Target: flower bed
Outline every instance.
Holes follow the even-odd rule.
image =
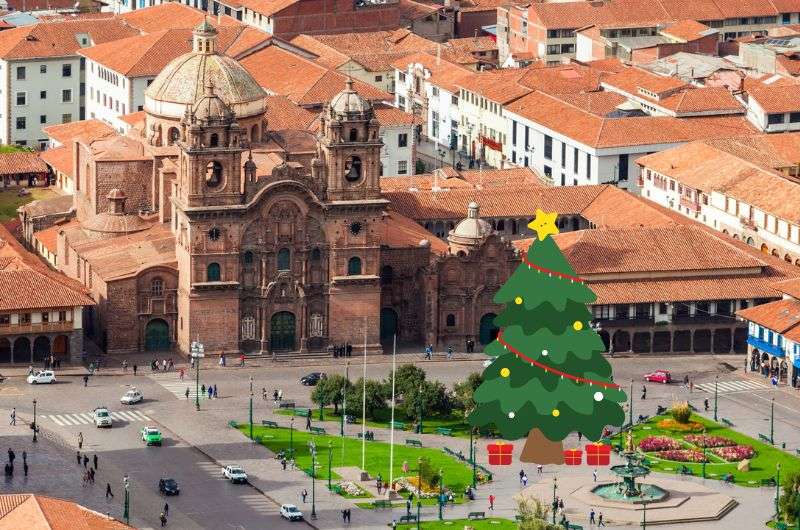
[[[735,445],[733,446],[719,447],[710,450],[715,454],[729,462],[737,462],[746,459],[750,459],[756,454],[752,447],[745,445]]]
[[[648,436],[640,441],[638,445],[641,450],[647,452],[657,451],[676,450],[680,449],[682,445],[678,441],[666,436]]]
[[[350,481],[344,481],[338,484],[342,491],[348,495],[354,497],[358,497],[365,496],[366,492],[356,484]]]
[[[727,438],[716,436],[690,435],[684,436],[684,440],[700,447],[713,448],[735,446],[736,442]]]
[[[674,461],[683,462],[688,462],[701,463],[704,461],[708,462],[708,460],[701,451],[682,449],[680,450],[669,450],[658,452],[657,455],[661,458]]]
[[[689,432],[698,432],[703,430],[703,425],[698,422],[691,422],[684,424],[682,424],[670,418],[661,420],[657,423],[658,428],[666,430]]]
[[[438,496],[438,490],[436,491],[427,490],[424,488],[425,484],[423,481],[423,488],[421,494],[417,486],[417,477],[400,477],[394,480],[395,489],[398,491],[405,491],[410,492],[417,496],[424,498],[434,498]]]

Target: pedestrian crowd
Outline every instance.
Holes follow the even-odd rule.
[[[351,357],[352,353],[352,345],[349,343],[344,343],[346,344],[334,345],[330,347],[334,358],[345,357]]]
[[[174,363],[172,358],[160,360],[153,358],[150,363],[151,372],[155,372],[160,371],[165,372],[174,370]],[[127,365],[127,361],[123,361],[123,368],[125,369]],[[134,369],[136,368],[134,365]]]

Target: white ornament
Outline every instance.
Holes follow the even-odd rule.
[[[597,392],[595,392],[594,397],[593,395],[595,401],[602,401],[603,397],[603,393],[599,391]]]
[[[546,350],[542,350],[542,354],[543,356],[547,356],[549,352],[545,349]]]
[[[508,416],[510,419],[514,419],[515,418],[515,414],[514,412],[510,412],[509,411]]]

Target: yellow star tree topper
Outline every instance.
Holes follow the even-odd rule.
[[[541,241],[545,239],[548,235],[554,235],[560,233],[555,223],[557,216],[557,212],[547,213],[537,208],[535,218],[527,226],[533,230],[536,231],[538,240]]]

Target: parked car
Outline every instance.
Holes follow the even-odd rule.
[[[143,396],[142,392],[135,388],[131,388],[122,396],[120,400],[122,404],[127,404],[129,405],[137,403],[143,400]]]
[[[179,495],[180,491],[178,484],[174,479],[170,478],[160,478],[158,485],[159,493],[166,495]]]
[[[247,476],[244,470],[240,466],[236,465],[228,465],[223,468],[222,473],[225,478],[230,480],[233,483],[247,483]]]
[[[314,386],[318,384],[320,380],[327,377],[324,372],[313,372],[301,377],[300,381],[302,385],[309,386]]]
[[[665,370],[657,370],[645,375],[644,377],[646,381],[666,384],[671,382],[671,375],[669,371]]]
[[[27,382],[30,384],[51,384],[56,382],[56,378],[54,372],[51,370],[44,370],[42,371],[38,371],[32,374],[27,376]]]
[[[154,445],[162,446],[162,435],[158,429],[154,427],[150,426],[145,426],[141,431],[141,440],[146,443],[147,446]]]
[[[280,515],[284,518],[291,521],[303,520],[303,515],[301,511],[294,505],[290,504],[282,504],[280,508]]]
[[[97,407],[93,412],[93,419],[95,424],[97,428],[105,427],[112,428],[112,419],[110,413],[106,407]]]

